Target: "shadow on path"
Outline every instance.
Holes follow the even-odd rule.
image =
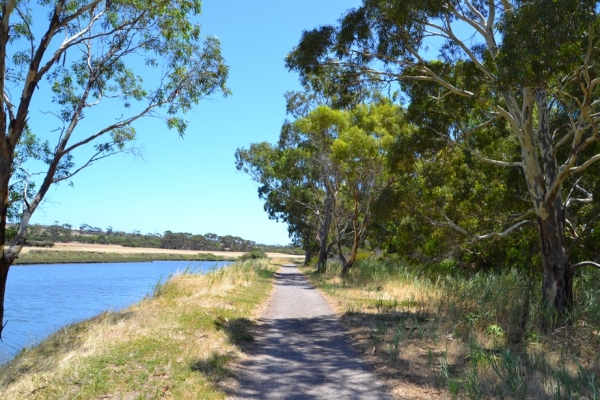
[[[388,398],[383,385],[375,376],[356,350],[350,346],[344,330],[337,317],[319,293],[305,279],[295,267],[286,266],[276,276],[276,287],[267,309],[263,315],[263,323],[256,336],[256,342],[248,349],[251,356],[250,360],[242,364],[239,379],[239,389],[235,396],[241,399],[383,399]]]
[[[301,272],[299,272],[295,266],[285,265],[281,267],[283,268],[282,272],[274,273],[275,285],[278,286],[290,286],[295,287],[299,289],[312,290],[316,290],[314,286],[312,285],[306,280]]]

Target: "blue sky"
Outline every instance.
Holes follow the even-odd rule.
[[[49,190],[45,203],[33,214],[32,223],[50,224],[57,221],[78,227],[81,223],[130,232],[136,229],[144,233],[161,233],[168,229],[179,232],[228,234],[268,244],[288,244],[287,225],[269,220],[257,195],[257,185],[246,175],[235,170],[234,153],[238,147],[248,147],[250,143],[277,140],[285,116],[284,91],[299,89],[298,77],[284,68],[284,57],[298,42],[302,31],[336,21],[344,11],[361,3],[355,0],[339,1],[276,1],[204,0],[203,14],[198,20],[203,26],[203,35],[216,35],[221,41],[224,56],[230,68],[228,85],[234,94],[226,99],[216,96],[201,103],[187,118],[189,125],[185,138],[179,139],[176,132],[167,130],[160,121],[148,120],[136,125],[138,133],[137,145],[143,149],[143,159],[127,155],[121,155],[102,161],[83,171],[73,179],[73,187],[63,184]],[[38,98],[38,106],[31,109],[30,122],[39,132],[54,123],[49,115],[41,113],[41,109],[49,109],[47,98]],[[91,116],[87,123],[102,123],[110,112],[121,113],[120,109],[109,110],[100,117]]]

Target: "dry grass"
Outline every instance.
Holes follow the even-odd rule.
[[[597,378],[600,374],[600,339],[592,321],[597,311],[583,304],[573,326],[556,329],[545,335],[537,328],[540,317],[535,298],[529,302],[527,324],[519,323],[524,309],[525,292],[517,275],[511,273],[480,275],[467,279],[459,277],[430,280],[408,268],[397,266],[384,273],[381,264],[367,262],[356,267],[348,280],[342,281],[335,265],[325,276],[309,275],[315,285],[324,291],[332,304],[339,312],[354,341],[388,384],[397,398],[430,399],[462,398],[479,399],[585,399],[600,398]],[[584,297],[584,288],[578,288],[579,303],[596,304],[594,294]],[[522,337],[517,343],[512,342],[517,334]]]
[[[27,399],[72,398],[83,399],[224,398],[224,393],[220,386],[232,373],[228,362],[240,356],[239,344],[253,340],[251,312],[270,294],[272,274],[276,268],[266,260],[241,262],[206,275],[183,274],[155,287],[154,295],[121,312],[106,312],[92,319],[62,329],[36,347],[22,351],[11,362],[0,369],[0,399]]]

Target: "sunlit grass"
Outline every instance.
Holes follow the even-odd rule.
[[[224,398],[227,378],[231,375],[230,362],[241,356],[239,344],[252,341],[252,311],[270,294],[272,273],[278,268],[264,260],[253,260],[234,264],[204,275],[184,273],[173,277],[167,282],[156,285],[153,295],[121,312],[106,312],[94,318],[64,328],[34,348],[23,350],[8,364],[0,368],[0,399],[35,399],[68,398],[86,399],[111,398],[151,399],[156,398]]]
[[[600,297],[597,284],[600,274],[596,271],[586,271],[576,278],[576,306],[572,313],[574,323],[570,326],[553,329],[546,334],[539,328],[544,317],[539,297],[539,282],[531,282],[531,276],[509,269],[475,273],[457,271],[452,274],[436,275],[414,267],[374,260],[365,260],[355,266],[346,280],[339,278],[340,267],[336,264],[329,265],[325,275],[309,274],[314,283],[335,298],[334,302],[343,313],[343,319],[367,354],[372,354],[380,372],[392,383],[402,380],[414,383],[417,388],[444,391],[449,397],[483,399],[494,398],[541,399],[600,398]]]

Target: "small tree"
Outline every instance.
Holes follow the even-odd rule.
[[[168,127],[183,135],[188,123],[179,115],[189,110],[203,97],[218,92],[229,94],[225,84],[228,70],[220,53],[219,41],[213,37],[200,40],[200,27],[190,21],[189,17],[200,13],[200,0],[140,0],[79,0],[35,1],[34,13],[27,2],[8,0],[0,3],[0,145],[0,299],[0,322],[3,317],[5,287],[9,269],[24,245],[30,219],[52,185],[71,178],[78,172],[103,158],[127,150],[127,143],[135,138],[134,122],[144,117],[162,118]],[[33,133],[28,130],[27,122],[32,116],[29,109],[33,98],[39,94],[48,96],[47,103],[58,108],[49,113],[57,118],[57,128]],[[92,115],[101,104],[119,105],[121,115],[102,119],[104,125],[77,129],[84,116]],[[48,164],[38,187],[24,163],[33,156]],[[8,249],[4,250],[7,217],[18,219],[17,235]],[[93,148],[91,157],[76,165],[72,152],[84,146]],[[153,87],[144,84],[141,73],[153,83]],[[47,90],[37,92],[47,82]],[[21,209],[15,212],[16,204],[21,204]]]

